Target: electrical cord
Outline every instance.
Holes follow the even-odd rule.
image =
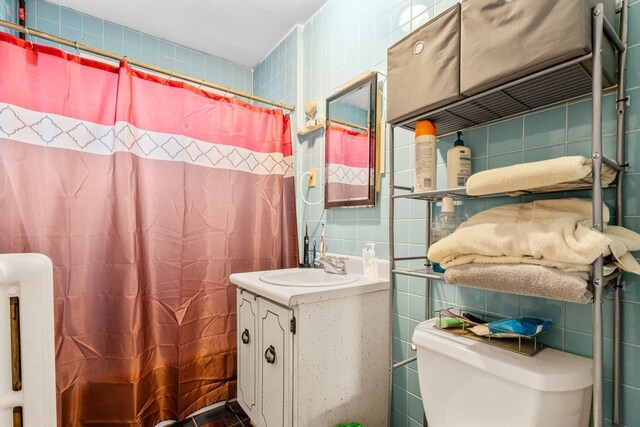
[[[322,203],[324,200],[324,195],[319,201],[313,202],[311,202],[307,201],[304,195],[302,186],[301,184],[299,188],[300,194],[300,195],[305,204],[310,205],[316,205]],[[307,172],[304,172],[301,178],[301,182],[302,180],[302,179],[305,175],[310,176],[310,174],[307,170]]]

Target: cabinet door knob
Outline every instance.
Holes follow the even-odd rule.
[[[243,332],[242,331],[241,339],[244,344],[248,344],[250,340],[250,337],[248,329],[245,328]]]
[[[265,358],[267,362],[267,363],[272,364],[274,363],[276,358],[276,354],[275,349],[273,345],[266,349],[265,354]]]

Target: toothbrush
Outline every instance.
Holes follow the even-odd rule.
[[[307,269],[310,265],[309,260],[309,243],[308,228],[308,224],[305,223],[305,230],[303,250],[303,263],[302,267]]]
[[[313,257],[312,259],[314,264],[315,264],[316,258],[316,242],[314,239],[313,244]]]
[[[320,252],[322,257],[324,257],[325,253],[325,246],[324,237],[325,229],[325,225],[326,224],[322,223],[322,229],[320,237]]]

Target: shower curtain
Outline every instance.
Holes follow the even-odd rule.
[[[326,132],[326,158],[328,178],[327,187],[327,199],[331,201],[341,201],[366,200],[369,196],[370,186],[374,181],[374,150],[375,144],[370,144],[369,133],[356,131],[336,125],[330,125]]]
[[[235,396],[236,348],[235,288],[227,281],[230,273],[293,266],[298,262],[291,139],[289,117],[281,112],[204,92],[186,84],[132,70],[125,62],[116,67],[0,34],[0,252],[41,252],[54,260],[55,329],[58,426],[112,425],[151,426],[165,419],[181,419],[197,409]]]

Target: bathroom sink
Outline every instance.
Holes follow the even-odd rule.
[[[297,269],[276,270],[263,273],[259,278],[260,281],[273,285],[297,287],[322,287],[344,285],[358,281],[358,276],[349,273],[342,275],[328,273],[321,269],[305,269],[299,268]]]

